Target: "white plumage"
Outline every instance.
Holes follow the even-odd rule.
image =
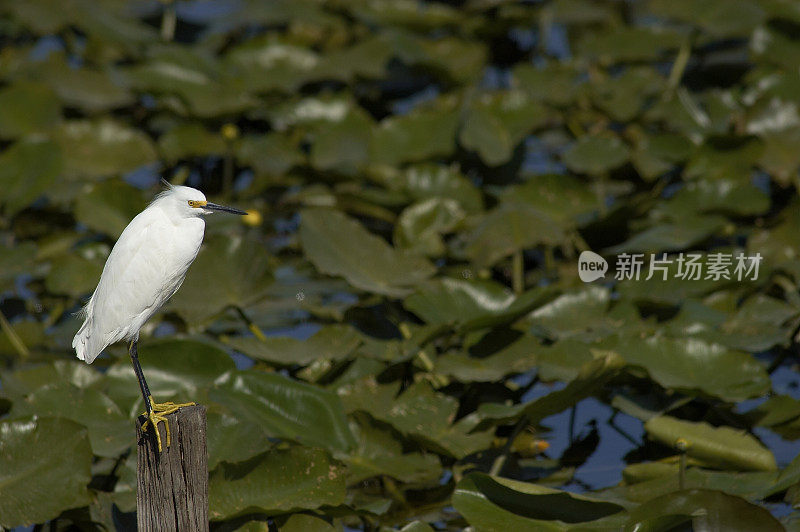
[[[205,226],[202,215],[218,210],[243,214],[245,213],[206,202],[204,194],[198,190],[183,186],[171,186],[168,190],[158,195],[150,205],[129,223],[114,246],[107,260],[97,287],[84,309],[85,321],[75,336],[72,345],[79,359],[91,364],[107,345],[122,340],[137,340],[139,331],[146,321],[180,288],[189,267],[196,257],[202,242]]]

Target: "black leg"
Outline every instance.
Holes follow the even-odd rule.
[[[137,340],[132,340],[129,347],[129,352],[134,370],[143,396],[146,409],[148,414],[152,413],[151,399],[150,401],[151,394],[138,360]]]

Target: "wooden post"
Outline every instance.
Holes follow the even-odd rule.
[[[209,531],[208,508],[208,475],[206,437],[206,416],[204,406],[197,405],[183,408],[168,416],[172,444],[166,448],[166,433],[163,422],[158,424],[164,449],[159,454],[155,436],[150,427],[144,433],[141,428],[142,416],[137,421],[137,527],[140,532],[173,531]]]

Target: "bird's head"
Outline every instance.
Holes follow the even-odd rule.
[[[199,190],[186,186],[168,185],[168,189],[158,196],[157,201],[164,201],[166,207],[182,217],[195,217],[214,213],[215,212],[226,212],[239,215],[248,215],[245,211],[225,206],[220,205],[207,201],[205,195]]]

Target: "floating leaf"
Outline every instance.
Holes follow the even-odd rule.
[[[591,136],[587,135],[579,138],[576,143],[565,152],[563,158],[566,165],[569,169],[577,173],[583,173],[595,176],[603,175],[627,162],[629,157],[629,149],[618,137],[610,135],[603,135]]]
[[[282,175],[296,165],[301,164],[304,160],[303,155],[293,143],[284,135],[276,133],[269,133],[260,136],[249,135],[242,138],[235,148],[236,157],[238,161],[252,166],[256,172],[270,176]]]
[[[504,127],[500,120],[484,109],[477,108],[470,111],[460,133],[460,142],[466,148],[476,151],[487,165],[494,166],[507,162],[511,157],[514,146],[509,133]]]
[[[446,108],[415,111],[406,115],[391,117],[379,123],[373,135],[370,158],[373,162],[389,165],[397,165],[401,163],[418,161],[432,157],[449,155],[455,148],[455,136],[458,123],[458,115],[457,110]]]
[[[156,400],[160,402],[175,397],[180,402],[190,401],[202,390],[211,386],[214,381],[235,368],[233,361],[226,352],[214,345],[198,340],[175,338],[139,342],[139,359],[148,381],[149,387]],[[125,357],[108,369],[107,376],[99,385],[107,395],[126,408],[134,401],[140,401],[139,388],[129,359]]]
[[[488,432],[469,433],[473,427],[467,425],[463,419],[461,423],[453,423],[457,408],[457,402],[449,396],[435,392],[426,384],[419,383],[411,386],[393,402],[390,409],[381,412],[371,408],[371,414],[381,421],[389,423],[401,432],[414,438],[434,450],[460,459],[470,453],[487,448],[493,435]]]
[[[693,530],[724,530],[734,532],[746,532],[755,529],[767,531],[780,531],[786,529],[765,509],[752,504],[741,498],[716,491],[695,489],[690,489],[669,494],[648,501],[632,511],[626,529],[634,530],[645,529],[652,526],[661,528],[666,523],[673,526],[683,523],[691,524]]]
[[[599,208],[599,201],[597,196],[588,185],[576,178],[568,175],[550,175],[533,176],[520,185],[512,185],[505,188],[500,198],[504,203],[519,202],[526,203],[553,219],[561,226],[582,225],[596,217],[596,212]]]
[[[96,390],[79,388],[72,384],[56,382],[45,386],[28,395],[24,400],[15,402],[11,415],[18,418],[34,415],[69,419],[87,427],[89,432],[89,437],[94,454],[103,457],[116,457],[132,445],[134,432],[133,422],[124,415],[116,404],[104,394]]]
[[[94,184],[88,192],[78,196],[75,208],[75,215],[78,221],[95,231],[107,234],[116,239],[135,216],[147,206],[139,190],[119,180],[111,180],[100,183]]]
[[[760,471],[773,471],[777,469],[773,454],[751,435],[741,430],[736,430],[729,427],[714,427],[704,422],[693,422],[681,420],[670,416],[658,416],[647,421],[644,426],[649,436],[662,444],[673,447],[678,439],[682,438],[688,442],[688,455],[721,468]]]
[[[544,418],[562,411],[576,404],[581,400],[593,394],[615,376],[624,365],[622,358],[614,352],[598,353],[597,358],[583,365],[575,379],[569,382],[565,388],[550,393],[527,404],[523,403],[511,406],[495,403],[483,403],[478,410],[478,417],[482,419],[482,424],[497,424],[506,423],[524,415],[529,419],[529,423],[536,423]]]
[[[210,474],[209,485],[209,517],[213,520],[226,519],[252,512],[273,514],[304,509],[313,509],[325,505],[335,506],[343,503],[345,496],[345,472],[343,467],[331,459],[326,452],[316,449],[292,446],[288,448],[273,448],[257,458],[238,464],[223,464]]]
[[[336,211],[320,209],[303,211],[300,229],[300,238],[307,256],[312,263],[323,273],[343,276],[354,287],[395,297],[404,295],[416,284],[431,276],[435,269],[424,259],[394,249],[381,239],[370,233],[355,221]]]
[[[225,151],[225,143],[221,136],[206,129],[200,122],[190,122],[178,125],[165,133],[158,140],[159,149],[166,159],[173,162],[190,157],[197,156],[223,155]]]
[[[612,348],[621,354],[628,363],[646,368],[651,378],[666,388],[675,388],[690,391],[697,390],[725,400],[736,401],[758,396],[769,390],[770,382],[764,367],[749,354],[731,350],[720,345],[708,343],[698,339],[686,338],[673,339],[655,336],[645,339],[621,336],[618,341],[611,342]]]
[[[465,213],[456,200],[439,198],[430,198],[430,199],[413,204],[402,212],[395,227],[394,236],[394,242],[396,246],[418,251],[430,257],[441,256],[445,251],[445,246],[442,240],[441,234],[451,231],[465,217]]]
[[[564,233],[555,221],[533,207],[522,203],[512,204],[504,203],[480,219],[476,227],[467,237],[466,254],[480,266],[490,266],[515,252],[541,244],[553,246],[564,243]]]
[[[419,316],[427,323],[437,325],[447,325],[456,324],[464,329],[480,328],[510,321],[529,311],[542,302],[549,294],[548,290],[534,289],[515,297],[506,287],[492,281],[470,281],[455,279],[447,277],[430,282],[422,286],[414,293],[405,299],[404,306]]]
[[[143,132],[107,118],[94,121],[84,120],[74,120],[65,122],[56,130],[55,139],[64,155],[65,172],[71,179],[86,178],[96,179],[128,172],[146,164],[154,163],[157,159],[156,151],[151,140]]]
[[[48,291],[55,294],[64,294],[76,297],[91,294],[94,290],[100,278],[103,268],[103,263],[97,260],[92,260],[73,254],[65,254],[51,261],[51,269],[45,281],[46,286]]]
[[[287,366],[298,365],[305,365],[318,359],[335,361],[345,358],[353,352],[361,343],[361,339],[354,329],[340,325],[330,325],[322,328],[305,341],[290,337],[276,337],[270,336],[263,340],[252,337],[234,337],[223,339],[226,343],[249,356],[256,359]]]
[[[185,282],[169,303],[169,308],[177,312],[188,322],[194,324],[207,322],[231,306],[244,307],[256,302],[265,296],[272,282],[269,264],[269,255],[263,246],[250,239],[239,237],[209,236],[195,261],[189,269]]]
[[[62,171],[63,160],[59,147],[52,142],[37,140],[22,140],[5,149],[0,156],[0,186],[3,192],[0,202],[4,207],[7,214],[13,215],[31,204],[35,200],[49,191],[51,186]]]
[[[219,386],[210,392],[211,400],[226,407],[230,413],[246,421],[257,424],[269,436],[275,438],[286,438],[334,450],[345,451],[353,447],[355,442],[346,421],[341,403],[337,396],[331,392],[278,375],[248,371],[234,373],[220,381]]]
[[[87,486],[91,478],[90,470],[92,455],[86,428],[70,420],[44,417],[39,419],[7,420],[0,422],[0,525],[10,528],[44,522],[57,517],[62,511],[86,505],[91,501]]]
[[[10,85],[0,90],[0,137],[7,138],[14,138],[33,133],[46,131],[55,125],[61,117],[61,108],[53,92],[47,87],[40,84],[28,83],[23,82]]]
[[[627,517],[622,506],[588,496],[571,493],[534,484],[477,473],[471,473],[458,484],[453,495],[453,505],[475,528],[483,530],[500,530],[510,528],[561,531],[569,529],[570,525],[584,529],[618,529]]]
[[[390,431],[382,430],[370,423],[361,423],[357,425],[351,424],[358,446],[345,460],[348,465],[347,480],[349,484],[357,483],[376,476],[388,475],[402,482],[411,483],[427,483],[437,480],[441,474],[441,468],[438,458],[431,454],[411,453],[403,453],[401,442],[397,441]]]

